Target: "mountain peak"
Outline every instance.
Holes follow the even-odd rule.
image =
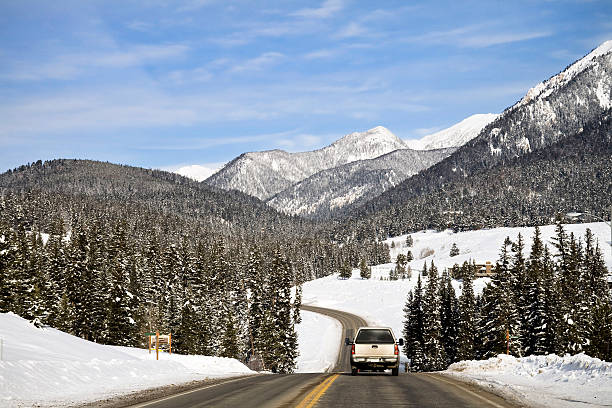
[[[475,114],[464,119],[458,123],[450,127],[434,133],[427,135],[420,139],[416,140],[409,140],[405,143],[411,148],[417,150],[429,150],[453,147],[460,147],[478,135],[481,130],[488,124],[497,118],[498,114],[489,113],[487,114]]]
[[[603,43],[594,49],[584,57],[576,61],[558,74],[538,84],[529,90],[525,96],[516,104],[510,109],[515,109],[528,103],[537,98],[544,98],[550,95],[554,90],[558,89],[571,81],[574,77],[595,64],[596,58],[612,52],[612,40],[608,40]]]

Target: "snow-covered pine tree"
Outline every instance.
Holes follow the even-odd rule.
[[[428,279],[423,302],[424,326],[424,345],[423,349],[425,357],[425,364],[427,371],[438,371],[446,368],[446,360],[445,351],[441,341],[442,330],[440,316],[441,303],[439,289],[439,281],[437,269],[432,261],[431,265],[428,272]]]
[[[542,280],[544,291],[544,309],[545,325],[544,332],[545,354],[556,353],[558,340],[556,335],[557,331],[557,326],[560,319],[559,302],[560,297],[558,281],[555,272],[555,268],[551,253],[545,244],[544,249],[542,271]]]
[[[404,326],[403,333],[405,340],[404,353],[410,361],[410,371],[417,372],[426,370],[424,352],[423,350],[425,341],[424,334],[423,292],[421,278],[419,274],[414,292],[409,292],[404,310]]]
[[[536,226],[532,243],[530,255],[527,261],[526,281],[526,308],[527,316],[525,328],[526,339],[525,350],[525,355],[540,355],[545,354],[547,350],[546,341],[546,304],[544,282],[543,278],[545,265],[544,254],[544,245],[542,241],[540,229]]]
[[[498,289],[499,303],[496,307],[497,311],[496,315],[498,320],[493,326],[501,328],[501,332],[503,348],[506,349],[506,333],[510,336],[509,347],[509,351],[511,355],[522,357],[523,353],[521,317],[518,306],[517,295],[514,290],[516,286],[516,279],[513,273],[511,250],[514,244],[507,236],[502,246],[499,259],[496,266],[497,276],[499,283]]]
[[[295,296],[292,309],[293,314],[292,316],[294,324],[300,324],[302,321],[301,315],[302,295],[302,283],[295,285]]]
[[[14,304],[11,288],[12,284],[12,274],[11,268],[13,253],[13,249],[10,244],[11,240],[11,232],[7,226],[2,222],[0,220],[0,313],[5,313],[11,310]]]
[[[458,246],[457,247],[456,243],[453,243],[451,248],[450,251],[450,257],[453,257],[459,255],[460,253]]]
[[[291,292],[292,280],[292,272],[290,263],[283,257],[279,249],[276,249],[272,262],[270,274],[271,276],[271,288],[274,293],[273,315],[274,323],[272,348],[269,352],[271,358],[267,359],[266,364],[273,372],[286,373],[293,372],[298,354],[297,345],[297,338],[292,317]]]
[[[529,305],[528,296],[526,262],[524,255],[524,242],[522,234],[518,233],[517,241],[511,244],[510,276],[511,286],[513,290],[517,310],[520,321],[520,334],[516,335],[522,347],[520,355],[525,355],[525,348],[528,344],[529,340],[528,325],[529,314],[528,309]]]
[[[462,284],[462,292],[460,296],[458,305],[459,309],[459,320],[457,336],[457,353],[456,358],[458,361],[463,360],[471,360],[475,358],[475,338],[476,332],[475,309],[476,305],[472,281],[473,281],[473,269],[469,263],[465,262],[462,267],[462,273],[463,277]]]
[[[411,235],[409,235],[411,234],[407,235],[405,243],[407,247],[412,247],[413,243],[413,239]]]
[[[457,329],[459,318],[458,309],[458,305],[455,292],[451,282],[452,282],[447,269],[445,269],[442,274],[440,285],[440,290],[441,306],[440,317],[442,328],[441,339],[447,359],[446,364],[447,366],[456,361],[457,341]]]
[[[352,268],[348,261],[345,261],[340,268],[339,273],[339,277],[342,279],[347,279],[351,278],[352,274]]]
[[[371,275],[371,270],[368,266],[364,257],[360,261],[359,267],[360,271],[360,277],[363,279],[370,279]]]
[[[584,344],[584,328],[581,327],[583,314],[580,292],[580,285],[582,282],[582,273],[581,269],[582,259],[582,244],[576,240],[572,232],[567,243],[567,250],[565,253],[565,261],[562,257],[558,265],[558,276],[561,296],[559,309],[561,318],[558,325],[559,330],[557,334],[559,343],[559,348],[558,352],[574,354],[581,352]],[[560,252],[559,257],[564,256]]]
[[[588,320],[586,325],[585,336],[587,340],[584,349],[588,355],[608,361],[612,361],[612,306],[606,280],[608,272],[599,245],[595,243],[591,230],[587,229],[585,237],[584,266],[584,284],[582,294],[583,307],[588,314]]]

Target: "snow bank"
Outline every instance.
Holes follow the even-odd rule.
[[[126,347],[106,346],[87,341],[51,328],[39,329],[17,315],[0,313],[0,337],[3,343],[2,358],[0,362],[0,407],[39,406],[55,406],[96,400],[124,393],[165,385],[204,379],[253,374],[247,367],[234,359],[200,356],[186,356],[174,354],[160,353],[160,361],[155,361],[155,353],[149,354],[148,350]]]
[[[337,359],[340,344],[342,336],[342,326],[337,320],[320,314],[306,311],[301,311],[302,321],[296,328],[298,339],[300,356],[298,356],[296,372],[302,373],[325,372],[333,368]]]
[[[456,377],[469,380],[481,385],[534,406],[560,407],[591,406],[612,406],[612,364],[583,354],[561,357],[554,355],[517,358],[502,354],[497,357],[481,361],[464,361],[453,364],[444,373]]]

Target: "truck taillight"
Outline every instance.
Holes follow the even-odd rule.
[[[399,349],[397,344],[395,344],[394,347],[394,354],[397,355],[399,354]]]
[[[351,352],[354,356],[355,352],[355,345],[353,344],[351,350]]]

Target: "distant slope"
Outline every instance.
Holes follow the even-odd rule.
[[[517,163],[517,159],[532,152],[541,151],[568,138],[577,135],[589,128],[592,135],[609,131],[607,118],[612,92],[612,41],[608,41],[557,75],[533,88],[522,100],[502,113],[499,117],[485,127],[478,136],[457,150],[454,154],[427,170],[409,179],[366,204],[358,211],[353,214],[353,220],[365,217],[386,218],[382,214],[393,214],[399,212],[413,212],[416,202],[428,202],[423,197],[437,196],[444,204],[447,200],[444,192],[450,188],[469,181],[471,176],[479,174],[483,177],[493,168],[500,168]],[[435,211],[464,210],[447,204],[445,209],[440,209],[441,204],[436,204]],[[508,221],[494,217],[499,224],[492,224],[490,220],[482,220],[486,225],[505,225]],[[438,218],[442,216],[429,207],[427,219]],[[595,170],[586,170],[582,177],[595,176]],[[493,190],[500,181],[488,180]],[[559,191],[560,196],[570,198],[568,191]],[[549,217],[557,210],[550,208],[545,212]],[[513,202],[519,202],[527,198],[519,195]],[[556,165],[575,172],[559,161]],[[589,149],[584,151],[597,155],[600,151]],[[484,185],[476,190],[481,192],[488,186]],[[513,184],[507,184],[507,188],[514,188]],[[535,172],[530,177],[541,176]],[[576,189],[570,194],[579,194]],[[535,219],[527,217],[530,223]]]
[[[499,116],[498,114],[475,114],[448,128],[426,136],[418,140],[404,140],[411,149],[422,150],[427,150],[451,147],[460,147],[478,135],[483,128]]]
[[[278,210],[290,214],[298,215],[316,219],[326,218],[345,211],[360,204],[392,187],[400,182],[438,162],[456,150],[455,148],[424,151],[418,151],[410,149],[400,149],[373,159],[357,161],[320,172],[290,187],[271,198],[267,203]]]
[[[294,222],[290,217],[280,214],[260,201],[243,193],[223,191],[172,173],[87,160],[54,160],[25,166],[0,174],[0,196],[9,193],[36,196],[47,201],[46,205],[32,205],[31,211],[37,212],[39,227],[47,227],[53,220],[51,213],[62,207],[72,207],[75,213],[84,212],[89,205],[127,214],[134,211],[134,220],[145,213],[154,218],[157,214],[166,214],[168,219],[180,218],[193,226],[220,233],[233,231],[272,228]],[[160,225],[151,224],[145,228],[160,228]]]
[[[264,200],[269,198],[298,182],[320,171],[356,161],[374,158],[393,151],[406,148],[405,143],[386,128],[380,126],[365,132],[358,132],[352,133],[324,148],[313,151],[298,153],[289,153],[279,150],[246,153],[233,160],[222,169],[203,182],[225,190],[237,190]]]
[[[364,214],[363,208],[356,210],[337,230],[361,236],[394,236],[423,229],[438,229],[452,228],[460,230],[544,224],[553,222],[555,215],[575,211],[587,211],[603,217],[608,217],[609,198],[612,194],[612,111],[608,110],[601,120],[594,121],[580,132],[545,147],[474,173],[469,176],[446,182],[443,186],[418,195],[399,196],[398,191],[392,191],[385,199],[397,199],[381,209]],[[431,175],[420,174],[414,177],[430,179]]]

